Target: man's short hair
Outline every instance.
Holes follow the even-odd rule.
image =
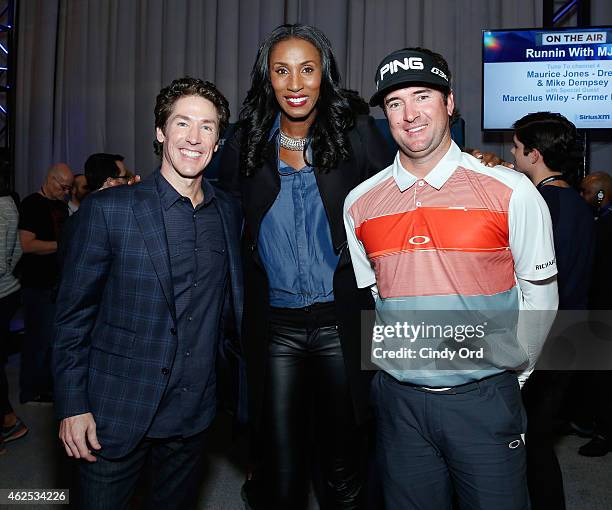
[[[84,172],[87,182],[90,191],[95,191],[101,188],[106,180],[109,178],[115,178],[119,176],[120,170],[116,164],[116,160],[123,161],[123,156],[117,154],[101,153],[96,153],[89,156],[84,166]]]
[[[542,156],[546,166],[552,170],[564,173],[573,171],[575,163],[573,156],[576,151],[577,132],[575,125],[562,115],[558,113],[546,112],[539,112],[529,114],[516,121],[513,126],[515,136],[524,146],[524,156],[530,153],[533,149],[537,149]]]
[[[157,96],[155,110],[155,127],[160,129],[165,132],[166,123],[172,112],[175,104],[178,99],[189,96],[197,96],[209,100],[215,107],[217,112],[219,123],[219,138],[228,125],[230,115],[229,104],[227,100],[216,87],[213,83],[199,79],[186,76],[182,78],[174,80],[169,86],[163,88]],[[162,144],[156,140],[153,143],[155,152],[158,156],[162,154]]]

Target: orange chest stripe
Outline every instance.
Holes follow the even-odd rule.
[[[427,250],[446,250],[471,252],[478,251],[497,251],[507,249],[509,244],[508,217],[507,213],[480,209],[419,208],[412,211],[384,216],[366,220],[355,232],[364,245],[369,258],[402,251]]]

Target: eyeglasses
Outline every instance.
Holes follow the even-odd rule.
[[[70,191],[72,190],[72,186],[63,184],[56,176],[53,176],[54,179],[61,188],[65,191]]]
[[[119,175],[121,176],[112,177],[112,179],[119,180],[117,179],[125,180],[127,183],[131,177],[127,175]]]

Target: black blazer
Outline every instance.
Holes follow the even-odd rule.
[[[356,419],[361,423],[368,414],[369,384],[372,373],[360,370],[360,310],[374,308],[370,290],[357,288],[348,250],[343,220],[343,206],[346,195],[358,184],[389,165],[392,161],[392,154],[388,145],[377,129],[373,117],[362,115],[357,118],[355,127],[348,133],[353,155],[348,161],[342,161],[337,168],[327,172],[315,168],[315,174],[322,201],[329,221],[333,245],[341,257],[334,275],[334,291],[336,311],[340,329],[341,341]],[[246,177],[241,174],[239,167],[240,131],[226,142],[220,164],[219,185],[241,198],[246,222],[243,244],[245,289],[242,343],[247,365],[249,416],[251,423],[257,429],[261,420],[267,361],[269,301],[268,279],[259,258],[257,247],[258,234],[262,219],[275,200],[280,190],[280,178],[277,171],[276,143],[272,139],[266,147],[264,164],[252,176]]]

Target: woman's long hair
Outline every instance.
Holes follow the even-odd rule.
[[[316,106],[316,117],[310,129],[312,160],[307,163],[327,171],[336,167],[341,160],[349,159],[351,154],[347,131],[354,126],[356,114],[351,107],[348,96],[340,87],[340,76],[329,40],[320,30],[312,26],[300,24],[285,24],[274,29],[260,47],[251,74],[252,82],[240,113],[239,126],[242,133],[241,144],[241,171],[246,175],[252,175],[262,164],[264,149],[268,141],[269,133],[280,109],[270,80],[269,57],[273,47],[279,42],[293,38],[302,39],[311,43],[317,48],[321,57],[322,77],[319,97]]]

